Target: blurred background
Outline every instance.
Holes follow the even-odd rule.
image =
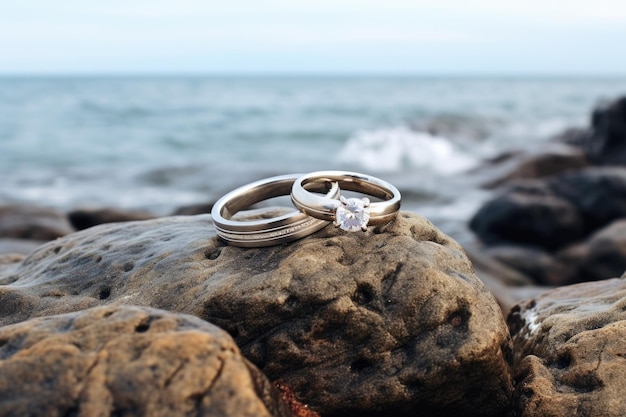
[[[22,0],[0,6],[0,205],[20,204],[49,207],[66,212],[79,208],[112,207],[167,215],[186,205],[210,203],[232,188],[267,176],[322,169],[347,169],[375,175],[396,184],[403,194],[403,209],[418,212],[461,241],[469,240],[467,221],[491,195],[483,169],[487,160],[516,149],[537,149],[576,127],[588,128],[593,108],[626,93],[626,3],[616,0],[580,1],[529,0],[521,2],[441,0],[435,1],[385,0],[219,1],[110,0],[106,2]]]

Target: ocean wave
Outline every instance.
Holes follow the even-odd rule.
[[[445,137],[435,136],[427,132],[415,131],[405,127],[395,127],[366,131],[361,131],[350,137],[343,146],[338,155],[339,162],[355,164],[372,171],[387,172],[400,171],[406,169],[416,169],[431,170],[441,174],[452,174],[461,172],[475,166],[478,162],[477,158],[458,148]]]

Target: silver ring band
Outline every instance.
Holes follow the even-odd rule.
[[[275,197],[289,195],[295,181],[302,174],[290,174],[260,180],[238,188],[226,194],[215,203],[211,212],[213,223],[220,238],[233,246],[248,247],[256,247],[271,246],[296,240],[311,234],[328,225],[330,221],[314,218],[300,211],[295,211],[282,215],[267,219],[244,221],[232,220],[232,216],[256,203]],[[329,199],[338,198],[340,190],[337,183],[321,183],[311,184],[311,190],[320,193],[324,192]]]
[[[291,196],[293,204],[311,216],[328,221],[333,221],[336,226],[348,231],[366,230],[368,225],[388,223],[396,217],[400,208],[401,200],[401,195],[398,189],[392,185],[378,178],[354,172],[332,171],[320,171],[304,175],[296,180],[293,185]],[[309,191],[311,186],[316,185],[338,183],[341,189],[358,192],[378,198],[383,201],[369,203],[369,199],[347,199],[342,196],[340,200],[329,198]]]

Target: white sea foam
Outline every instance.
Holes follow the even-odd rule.
[[[531,309],[525,312],[523,317],[528,329],[529,329],[530,333],[533,334],[541,327],[541,323],[538,318],[537,314]]]
[[[451,174],[460,172],[472,167],[478,162],[476,158],[462,151],[456,147],[446,138],[432,135],[426,132],[414,131],[406,127],[397,127],[368,131],[360,131],[348,139],[338,156],[340,162],[355,164],[372,171],[398,171],[405,168],[416,168],[433,170],[441,174]]]

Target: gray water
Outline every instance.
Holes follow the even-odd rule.
[[[403,209],[422,213],[453,236],[487,196],[463,172],[479,164],[482,159],[510,149],[534,147],[569,127],[587,125],[591,110],[597,103],[626,93],[626,78],[619,79],[372,77],[293,77],[110,77],[0,78],[0,204],[18,202],[64,208],[112,206],[126,208],[145,208],[164,215],[183,205],[214,200],[234,187],[271,175],[327,169],[343,169],[371,174],[392,182],[403,192]]]

